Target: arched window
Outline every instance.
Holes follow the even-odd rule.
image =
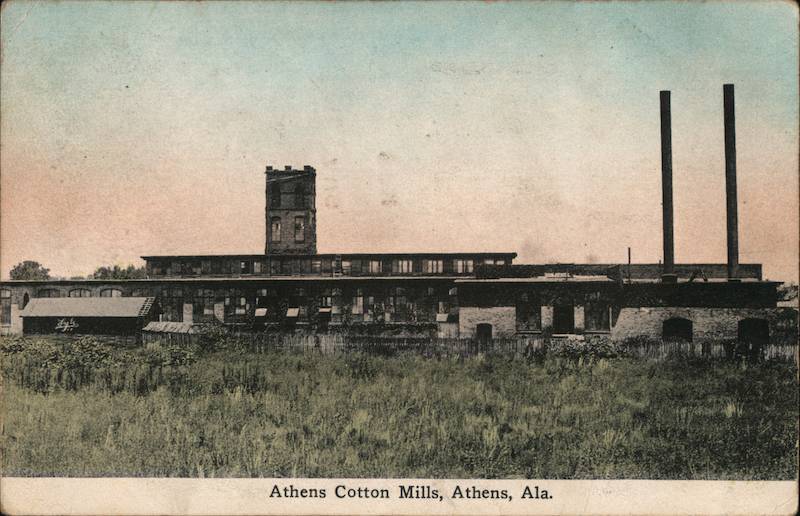
[[[270,222],[271,226],[271,242],[281,242],[281,221],[280,217],[273,217]]]
[[[39,298],[56,298],[61,297],[61,292],[57,289],[48,288],[50,289],[42,289],[38,291],[36,297]]]
[[[76,288],[78,289],[74,289],[69,292],[69,297],[75,298],[82,297],[91,297],[91,292],[89,289],[81,288]]]
[[[24,309],[25,307],[28,303],[30,299],[28,292],[24,293],[21,309]]]
[[[296,216],[294,220],[294,236],[295,242],[305,242],[305,216]]]
[[[11,325],[11,291],[7,289],[0,289],[0,325]]]
[[[122,290],[115,288],[108,288],[101,290],[100,295],[102,297],[123,297],[123,293]]]
[[[693,336],[693,325],[692,321],[684,318],[677,317],[664,320],[662,328],[662,340],[667,341],[675,341],[692,342]]]

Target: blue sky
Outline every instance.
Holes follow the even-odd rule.
[[[797,8],[790,2],[426,3],[10,2],[2,9],[2,177],[0,181],[0,265],[4,278],[14,262],[35,258],[61,275],[86,274],[102,263],[135,263],[142,254],[260,252],[264,246],[263,171],[266,165],[312,165],[318,169],[318,243],[320,252],[508,250],[520,252],[519,262],[623,262],[629,245],[637,262],[657,262],[661,257],[660,171],[658,90],[672,90],[677,262],[725,262],[725,241],[722,83],[736,84],[741,262],[763,262],[768,278],[796,280],[798,259]]]

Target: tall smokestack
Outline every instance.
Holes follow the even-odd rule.
[[[727,270],[728,280],[738,280],[738,219],[736,171],[735,119],[734,84],[724,84],[723,88],[724,98],[724,123],[725,151],[726,205],[727,239]]]
[[[663,239],[664,261],[662,276],[662,282],[673,283],[678,281],[674,271],[673,211],[672,168],[671,125],[670,91],[660,91],[661,146],[662,181]]]

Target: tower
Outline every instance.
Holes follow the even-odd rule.
[[[266,254],[316,254],[315,168],[305,165],[302,170],[287,166],[282,170],[267,166],[266,171]]]

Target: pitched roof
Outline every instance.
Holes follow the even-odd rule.
[[[152,305],[154,298],[142,297],[92,297],[88,298],[33,298],[19,314],[23,317],[111,317],[134,318],[147,313]]]
[[[173,333],[192,334],[201,333],[203,332],[192,323],[186,322],[154,321],[147,324],[143,329],[144,332],[163,333]]]

